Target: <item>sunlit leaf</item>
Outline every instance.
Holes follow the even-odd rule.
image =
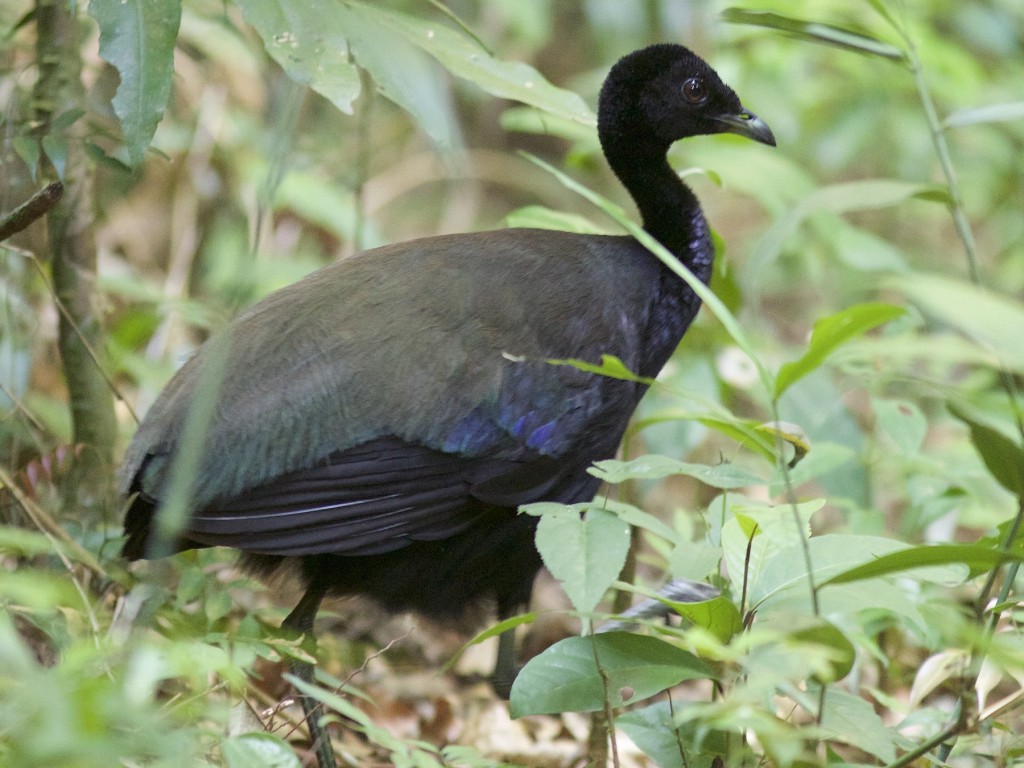
[[[726,643],[742,629],[742,619],[736,605],[726,597],[719,596],[710,600],[693,603],[685,603],[668,600],[662,600],[677,613],[693,624],[702,627],[710,632],[721,642]]]
[[[163,115],[169,97],[173,73],[173,54],[180,22],[181,4],[178,0],[93,0],[88,4],[89,11],[100,27],[100,55],[118,70],[120,82],[112,103],[121,124],[130,163],[135,166],[141,161]]]
[[[632,479],[659,479],[674,475],[685,475],[696,479],[707,485],[717,488],[737,488],[765,484],[766,480],[753,474],[734,464],[726,463],[707,465],[684,462],[660,455],[650,454],[629,461],[607,460],[598,461],[587,471],[609,483],[620,483]]]
[[[887,286],[903,293],[927,314],[958,330],[982,345],[1015,368],[1024,367],[1024,306],[1018,301],[969,282],[939,275],[916,272],[911,275],[897,275],[886,279]]]
[[[451,148],[462,143],[449,92],[437,68],[421,49],[404,37],[395,34],[395,30],[374,7],[357,3],[339,3],[331,6],[332,23],[337,23],[343,31],[356,61],[371,74],[378,89],[383,95],[410,113],[418,125],[442,148]],[[292,4],[292,7],[301,7],[305,4]]]
[[[538,205],[533,205],[520,208],[506,215],[505,224],[510,227],[547,229],[585,234],[611,234],[608,229],[603,230],[584,216],[556,210]]]
[[[903,547],[890,553],[879,555],[871,561],[843,571],[820,582],[819,587],[842,584],[935,566],[966,565],[973,571],[984,572],[1009,560],[1024,561],[1024,552],[1002,552],[988,547],[966,544],[943,544]]]
[[[595,505],[562,505],[543,503],[523,506],[523,510],[531,514],[541,514],[536,533],[536,545],[546,566],[561,583],[576,610],[585,613],[591,612],[620,573],[625,561],[630,541],[630,527],[616,515]],[[581,518],[581,508],[586,510]]]
[[[635,382],[650,385],[654,383],[653,379],[634,374],[617,356],[602,354],[600,366],[577,359],[548,359],[546,362],[552,365],[567,365],[582,371],[601,375],[616,379]]]
[[[596,118],[577,93],[553,86],[531,66],[517,61],[506,62],[494,58],[471,37],[444,24],[425,20],[377,5],[359,5],[360,12],[395,31],[434,57],[452,74],[466,79],[495,96],[534,106],[548,113],[587,125],[595,125]]]
[[[778,399],[787,388],[800,379],[818,368],[836,348],[876,327],[896,318],[905,312],[904,308],[882,303],[866,303],[852,306],[815,323],[807,349],[799,359],[782,365],[776,377],[774,397]]]
[[[945,128],[960,127],[984,123],[1017,121],[1024,120],[1024,101],[996,104],[960,110],[948,116],[943,122]]]
[[[606,687],[602,671],[607,680],[607,695],[612,707],[619,707],[651,696],[684,680],[712,677],[710,669],[692,654],[656,638],[620,632],[612,632],[582,637],[574,637],[560,641],[529,661],[517,677],[512,688],[510,709],[513,717],[569,711],[594,711],[604,707]]]
[[[920,665],[915,675],[909,698],[910,706],[918,706],[926,696],[938,687],[952,678],[958,678],[964,675],[970,662],[970,654],[962,649],[952,649],[937,653],[924,660]]]
[[[319,0],[311,0],[299,4],[276,0],[238,0],[247,21],[256,29],[268,52],[293,81],[308,86],[326,98],[345,114],[353,114],[353,103],[360,93],[360,77],[350,58],[346,31],[339,18],[333,15],[334,4]]]
[[[757,11],[738,8],[730,8],[722,12],[722,18],[728,22],[777,29],[804,40],[836,47],[862,54],[882,57],[890,60],[903,61],[905,56],[902,50],[879,39],[861,32],[829,24],[801,20],[765,11]]]

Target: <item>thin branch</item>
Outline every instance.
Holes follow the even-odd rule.
[[[60,181],[54,181],[35,193],[24,203],[2,219],[0,223],[0,242],[25,229],[35,221],[46,215],[63,196],[64,186]]]

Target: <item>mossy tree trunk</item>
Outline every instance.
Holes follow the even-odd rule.
[[[99,367],[103,345],[101,314],[97,291],[96,252],[92,206],[93,170],[85,154],[83,139],[84,120],[78,119],[65,128],[60,118],[71,110],[84,109],[84,90],[81,79],[82,60],[80,54],[82,27],[72,4],[64,0],[36,0],[38,80],[33,94],[37,131],[49,160],[41,164],[42,174],[55,178],[62,175],[65,191],[62,199],[48,213],[48,229],[52,274],[60,318],[58,344],[68,390],[74,443],[83,447],[65,500],[83,513],[102,511],[110,494],[116,425],[111,387]]]

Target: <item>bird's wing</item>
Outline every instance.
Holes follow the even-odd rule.
[[[468,480],[458,458],[392,438],[377,440],[334,454],[313,467],[291,472],[221,502],[215,501],[194,515],[188,525],[187,538],[209,545],[228,546],[258,553],[280,555],[304,555],[328,552],[343,554],[376,554],[402,547],[411,541],[446,538],[469,526],[483,511],[483,506],[471,504]]]
[[[412,542],[445,539],[466,529],[485,515],[508,515],[503,490],[509,483],[507,475],[516,473],[514,484],[522,495],[533,496],[527,486],[541,484],[534,492],[548,491],[552,474],[542,456],[533,467],[528,464],[491,463],[452,455],[390,437],[377,439],[333,455],[313,467],[292,472],[221,502],[214,502],[191,517],[185,535],[190,541],[215,546],[228,546],[256,553],[276,555],[308,555],[322,553],[370,555],[398,549]]]

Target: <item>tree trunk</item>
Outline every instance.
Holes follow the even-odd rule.
[[[73,109],[84,108],[84,91],[81,80],[80,25],[71,4],[65,0],[36,0],[38,80],[34,92],[34,107],[38,133],[47,157],[40,166],[43,174],[51,178],[62,177],[65,191],[62,200],[48,213],[48,230],[53,282],[60,316],[58,345],[68,390],[74,443],[83,445],[65,500],[78,513],[103,510],[110,493],[116,425],[111,388],[99,367],[103,345],[101,316],[97,293],[96,255],[92,207],[92,169],[86,157],[83,143],[84,121],[79,119],[66,128],[55,127],[54,120]]]

